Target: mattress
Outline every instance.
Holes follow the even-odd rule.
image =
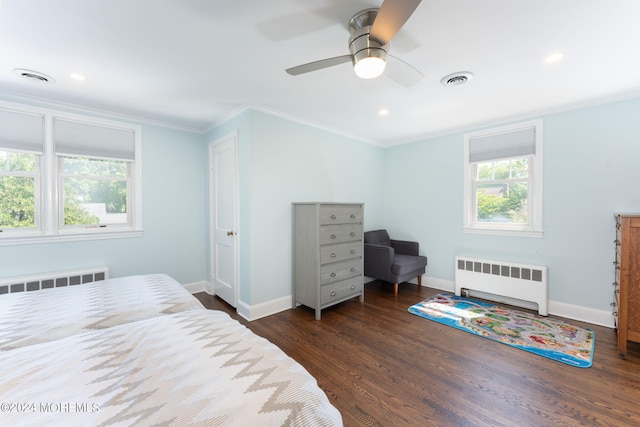
[[[54,340],[76,334],[142,320],[161,315],[196,309],[204,310],[202,304],[174,279],[165,274],[154,274],[117,278],[74,286],[8,294],[0,296],[0,352],[12,349]]]
[[[39,426],[44,425],[85,426],[163,425],[262,426],[341,426],[343,419],[313,378],[305,369],[270,342],[256,335],[222,311],[190,310],[71,336],[0,353],[0,401],[3,405],[0,421],[4,425]]]

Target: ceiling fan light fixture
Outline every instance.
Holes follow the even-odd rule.
[[[349,48],[352,55],[352,60],[355,74],[360,78],[365,79],[373,79],[382,75],[385,69],[388,55],[387,51],[390,46],[370,38],[370,32],[373,23],[378,13],[378,9],[367,9],[355,15],[350,21],[349,25],[350,29]]]
[[[376,56],[369,56],[358,60],[354,59],[354,71],[356,75],[360,78],[365,79],[371,79],[376,78],[383,74],[386,66],[386,62],[383,58]]]
[[[390,47],[390,41],[405,23],[419,4],[421,0],[384,0],[380,8],[369,8],[356,13],[351,19],[348,26],[350,34],[348,42],[349,50],[349,55],[337,56],[315,61],[285,69],[287,74],[294,76],[342,64],[351,61],[357,77],[365,79],[375,79],[384,73]],[[388,77],[407,87],[415,85],[423,77],[422,73],[408,63],[393,57],[392,74]]]

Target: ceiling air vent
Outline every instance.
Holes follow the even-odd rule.
[[[462,85],[472,78],[473,78],[473,73],[469,72],[455,72],[457,73],[450,74],[442,78],[440,82],[444,87],[457,86]]]
[[[55,79],[43,73],[33,70],[16,68],[12,71],[21,77],[30,81],[49,84],[54,83]]]

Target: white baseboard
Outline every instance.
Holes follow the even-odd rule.
[[[610,311],[596,309],[574,305],[556,301],[549,301],[549,312],[555,315],[568,318],[579,321],[582,321],[594,324],[611,328],[615,328],[613,316]]]
[[[192,294],[200,292],[207,292],[209,284],[207,281],[198,281],[200,282],[195,282],[184,284],[183,285],[184,288]]]
[[[610,311],[601,310],[550,300],[548,308],[549,314],[574,320],[581,321],[611,328],[615,328],[613,317]],[[455,285],[453,281],[444,280],[425,276],[423,279],[423,286],[429,287],[449,292],[455,292]]]
[[[249,305],[241,301],[238,302],[237,313],[249,321],[255,320],[293,308],[292,307],[292,296],[291,295],[283,297],[277,299],[254,305]]]
[[[454,282],[446,280],[434,278],[423,276],[423,286],[429,287],[449,292],[454,292],[455,289]]]
[[[557,316],[611,328],[615,328],[613,317],[610,311],[601,310],[550,300],[548,309],[549,313]],[[256,320],[261,318],[287,310],[292,308],[292,296],[288,295],[277,299],[254,305],[248,305],[240,300],[236,310],[239,315],[250,321]],[[453,293],[455,289],[454,282],[447,280],[423,276],[423,286]],[[205,281],[201,281],[183,285],[191,293],[203,292],[203,291],[213,295],[209,282]],[[376,280],[365,276],[364,283]],[[417,280],[409,281],[415,284]]]
[[[252,306],[238,300],[238,305],[236,308],[236,312],[241,316],[249,321],[255,320],[292,308],[292,295],[284,297],[262,303]],[[191,293],[205,292],[210,295],[214,296],[213,288],[209,281],[200,281],[182,285]]]

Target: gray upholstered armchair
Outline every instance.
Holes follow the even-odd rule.
[[[398,284],[415,277],[418,277],[418,286],[422,285],[422,276],[425,272],[428,258],[419,255],[419,242],[391,240],[386,230],[376,230],[364,232],[364,275],[394,284],[394,297],[398,295]]]

